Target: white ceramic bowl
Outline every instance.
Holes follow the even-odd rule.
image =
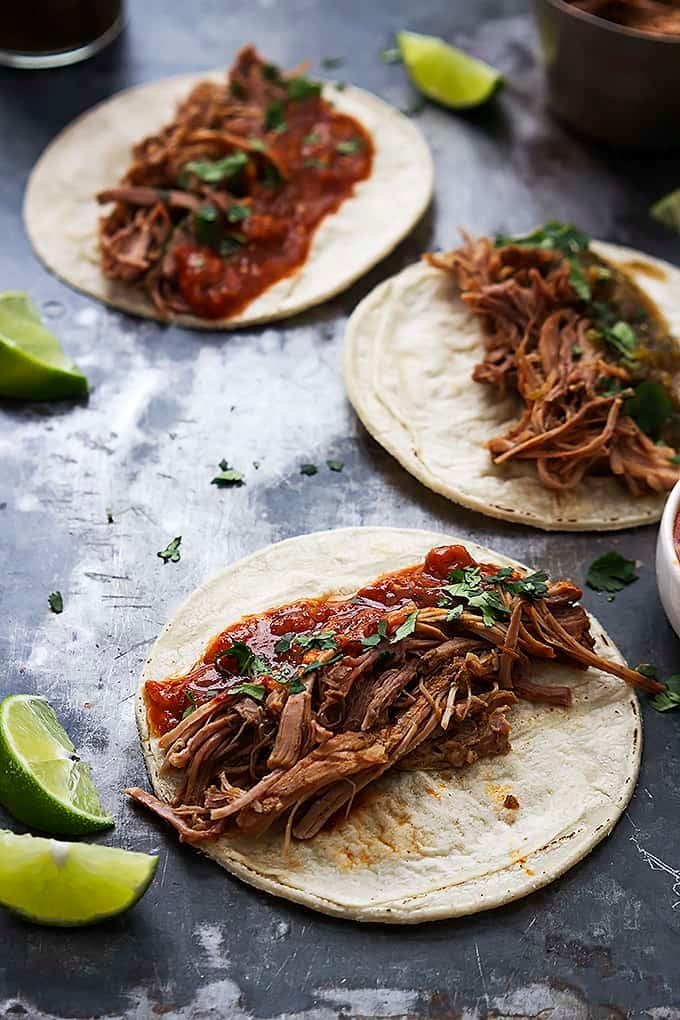
[[[665,506],[658,532],[656,551],[656,564],[657,584],[660,598],[669,621],[675,632],[680,638],[680,562],[676,553],[673,539],[674,523],[680,509],[680,482],[678,482],[671,491]]]

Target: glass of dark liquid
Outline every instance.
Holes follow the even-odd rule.
[[[112,41],[122,29],[124,18],[124,0],[32,0],[32,2],[14,3],[9,0],[0,0],[0,65],[25,68],[43,68],[63,66],[88,58]]]

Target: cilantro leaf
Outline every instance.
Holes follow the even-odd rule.
[[[299,634],[294,638],[294,642],[304,649],[317,648],[321,650],[337,649],[337,645],[334,631],[324,631],[320,632],[312,632],[308,634]]]
[[[48,596],[48,603],[52,613],[59,614],[63,612],[63,598],[61,592],[57,590]]]
[[[270,131],[275,130],[280,131],[284,131],[288,128],[285,121],[284,108],[284,103],[280,100],[274,100],[267,104],[265,115],[265,130]]]
[[[251,216],[251,210],[249,206],[238,204],[234,204],[228,209],[227,218],[228,222],[233,223],[241,222]]]
[[[245,682],[229,688],[229,694],[245,694],[253,698],[258,702],[262,702],[266,695],[267,691],[264,685]]]
[[[296,676],[291,679],[288,685],[288,689],[290,694],[294,694],[301,693],[306,690],[305,686],[300,679]]]
[[[303,101],[312,98],[316,98],[321,95],[322,87],[321,83],[314,81],[303,76],[299,76],[289,79],[285,82],[288,99],[294,101]]]
[[[341,472],[344,467],[344,462],[336,459],[329,459],[325,462],[330,470],[336,472]]]
[[[453,582],[442,589],[442,597],[437,604],[448,609],[453,599],[463,599],[466,603],[468,609],[476,610],[481,614],[484,626],[492,627],[501,615],[509,615],[510,611],[495,591],[483,588],[480,567],[466,567],[452,570],[449,575],[449,580]],[[493,578],[488,579],[494,584]],[[508,576],[504,574],[501,580]]]
[[[171,562],[175,563],[180,561],[181,556],[179,548],[182,540],[182,536],[178,536],[169,542],[165,549],[157,552],[157,556],[163,560],[164,564]]]
[[[312,476],[318,473],[318,469],[316,465],[311,463],[303,463],[300,468],[300,474],[308,476]]]
[[[539,248],[557,250],[569,257],[588,250],[590,242],[588,236],[570,224],[564,224],[558,221],[549,221],[542,227],[526,235],[517,236],[497,235],[495,239],[495,247],[503,247],[509,245],[520,247]]]
[[[624,587],[638,579],[635,569],[634,561],[626,559],[617,551],[611,550],[596,559],[591,563],[586,576],[586,584],[595,591],[601,591],[612,593],[621,591]]]
[[[512,568],[504,568],[495,575],[489,576],[488,580],[498,584],[510,594],[522,596],[533,600],[546,598],[549,594],[547,583],[549,576],[545,571],[538,571],[519,579],[511,580]]]
[[[192,217],[193,228],[196,238],[200,243],[211,247],[216,244],[218,239],[219,225],[219,210],[213,205],[208,204],[197,207],[193,212]]]
[[[415,631],[419,610],[416,609],[408,615],[402,624],[397,629],[391,638],[390,643],[396,643],[411,635]]]
[[[451,622],[455,620],[461,616],[463,611],[463,605],[458,605],[451,609],[448,613],[446,617],[446,622]]]
[[[225,258],[227,258],[239,251],[243,245],[243,240],[239,239],[241,235],[232,234],[221,239],[219,243],[219,253]]]
[[[293,631],[281,637],[276,643],[273,650],[278,654],[288,652],[296,635]]]
[[[219,463],[220,472],[212,479],[210,484],[214,484],[220,488],[235,486],[240,486],[245,484],[243,474],[230,466],[224,458]]]
[[[665,387],[656,382],[647,380],[642,382],[635,387],[634,395],[624,402],[624,412],[634,419],[644,433],[653,437],[657,436],[672,413],[673,403]]]
[[[389,64],[402,63],[402,57],[400,49],[396,47],[389,47],[379,51],[378,56],[382,63]]]
[[[181,715],[181,720],[183,720],[196,711],[197,705],[195,697],[192,691],[187,688],[184,693],[186,699],[189,703]]]
[[[361,150],[364,146],[364,141],[359,137],[355,137],[353,138],[341,140],[336,143],[335,148],[337,152],[343,155],[349,155],[354,154]]]
[[[666,690],[661,692],[654,697],[650,702],[651,707],[660,712],[666,711],[680,707],[680,674],[675,674],[666,678],[662,681],[666,686]],[[646,676],[656,679],[656,671],[655,667],[648,664],[641,664],[636,667],[637,671]]]
[[[192,173],[205,183],[214,184],[234,176],[241,171],[248,161],[248,155],[240,149],[218,160],[196,160],[188,162],[182,169],[181,176]]]
[[[361,645],[365,648],[372,648],[379,644],[383,640],[387,637],[387,623],[386,619],[381,619],[378,624],[377,630],[373,635],[366,636],[361,639]]]
[[[570,259],[569,281],[573,290],[582,301],[589,301],[591,297],[591,290],[581,266],[575,259]]]
[[[303,137],[303,145],[308,146],[312,146],[321,142],[322,142],[322,138],[320,134],[316,132],[312,132]]]
[[[278,83],[281,79],[281,71],[275,64],[263,64],[261,71],[263,79],[271,82]]]

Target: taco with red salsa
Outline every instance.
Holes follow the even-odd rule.
[[[48,147],[30,177],[25,204],[26,227],[40,257],[69,283],[113,305],[138,314],[197,327],[224,328],[281,318],[323,301],[348,286],[384,256],[409,232],[428,204],[432,189],[432,161],[425,141],[410,120],[374,96],[359,89],[317,82],[299,68],[286,73],[247,46],[239,53],[231,70],[159,81],[120,93],[77,120]]]
[[[429,532],[381,528],[361,528],[308,535],[272,546],[237,563],[195,592],[160,635],[143,672],[137,698],[137,720],[154,793],[136,787],[127,792],[174,828],[182,840],[202,850],[244,881],[324,912],[370,921],[416,922],[477,911],[517,898],[551,881],[577,861],[611,830],[631,795],[638,771],[641,734],[635,687],[657,692],[662,685],[626,666],[610,639],[580,605],[578,587],[470,543]]]

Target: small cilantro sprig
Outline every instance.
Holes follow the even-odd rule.
[[[240,149],[218,160],[196,160],[188,162],[182,169],[179,183],[186,183],[186,174],[195,174],[201,181],[211,184],[215,184],[234,176],[244,168],[248,161],[248,155]]]
[[[376,632],[361,639],[361,645],[365,648],[373,648],[379,644],[383,640],[387,638],[387,619],[383,619],[379,621]]]
[[[220,488],[245,485],[244,477],[242,473],[231,467],[224,458],[219,463],[220,472],[211,480],[211,484],[215,485]]]
[[[585,582],[593,590],[613,594],[619,591],[639,578],[635,571],[635,562],[624,557],[618,552],[613,549],[592,561],[587,572]]]
[[[673,401],[664,386],[659,383],[647,379],[636,386],[632,397],[626,400],[623,407],[624,412],[634,419],[642,431],[653,438],[658,436],[671,415],[673,411]]]
[[[182,540],[182,536],[177,536],[169,542],[165,549],[157,552],[157,556],[163,560],[164,565],[170,562],[175,563],[179,562],[181,557],[180,548]]]
[[[255,680],[260,676],[270,676],[279,684],[287,687],[292,694],[301,692],[304,688],[298,677],[272,665],[265,656],[257,655],[245,642],[235,641],[231,647],[220,652],[216,655],[213,663],[214,667],[220,675],[245,677],[248,681]],[[243,693],[260,701],[264,699],[267,690],[264,684],[246,682],[229,688],[229,694]],[[237,665],[235,670],[226,664],[230,659]]]
[[[510,611],[496,592],[483,586],[483,581],[488,580],[481,577],[481,571],[479,567],[465,567],[452,570],[449,575],[450,584],[443,587],[442,596],[438,602],[439,607],[450,608],[454,600],[461,599],[465,602],[468,609],[475,610],[481,614],[484,625],[491,628],[501,616],[509,615]]]
[[[513,570],[509,566],[501,569],[494,575],[489,575],[486,580],[497,584],[510,594],[517,595],[533,600],[546,598],[549,593],[547,582],[550,576],[544,571],[537,571],[519,579],[512,579]]]
[[[650,700],[650,704],[656,711],[663,712],[680,707],[680,674],[674,674],[660,681],[666,686],[666,690],[662,691]],[[641,663],[636,666],[636,671],[646,677],[658,681],[657,670],[653,664],[647,663]]]
[[[281,637],[275,646],[275,652],[280,653],[287,652],[295,645],[304,650],[316,648],[320,650],[336,650],[337,648],[334,631],[322,631],[320,632],[303,633],[289,632]]]
[[[528,235],[514,236],[498,234],[495,239],[495,247],[503,247],[509,245],[558,251],[570,262],[570,283],[577,296],[587,302],[591,297],[591,290],[577,256],[589,249],[590,240],[586,234],[569,224],[564,224],[558,221],[550,221]]]
[[[351,155],[360,151],[364,146],[363,138],[362,140],[359,136],[338,141],[335,146],[336,151],[342,155]]]
[[[51,611],[56,614],[61,614],[63,611],[63,597],[61,592],[58,590],[51,593],[48,597],[48,603]]]

